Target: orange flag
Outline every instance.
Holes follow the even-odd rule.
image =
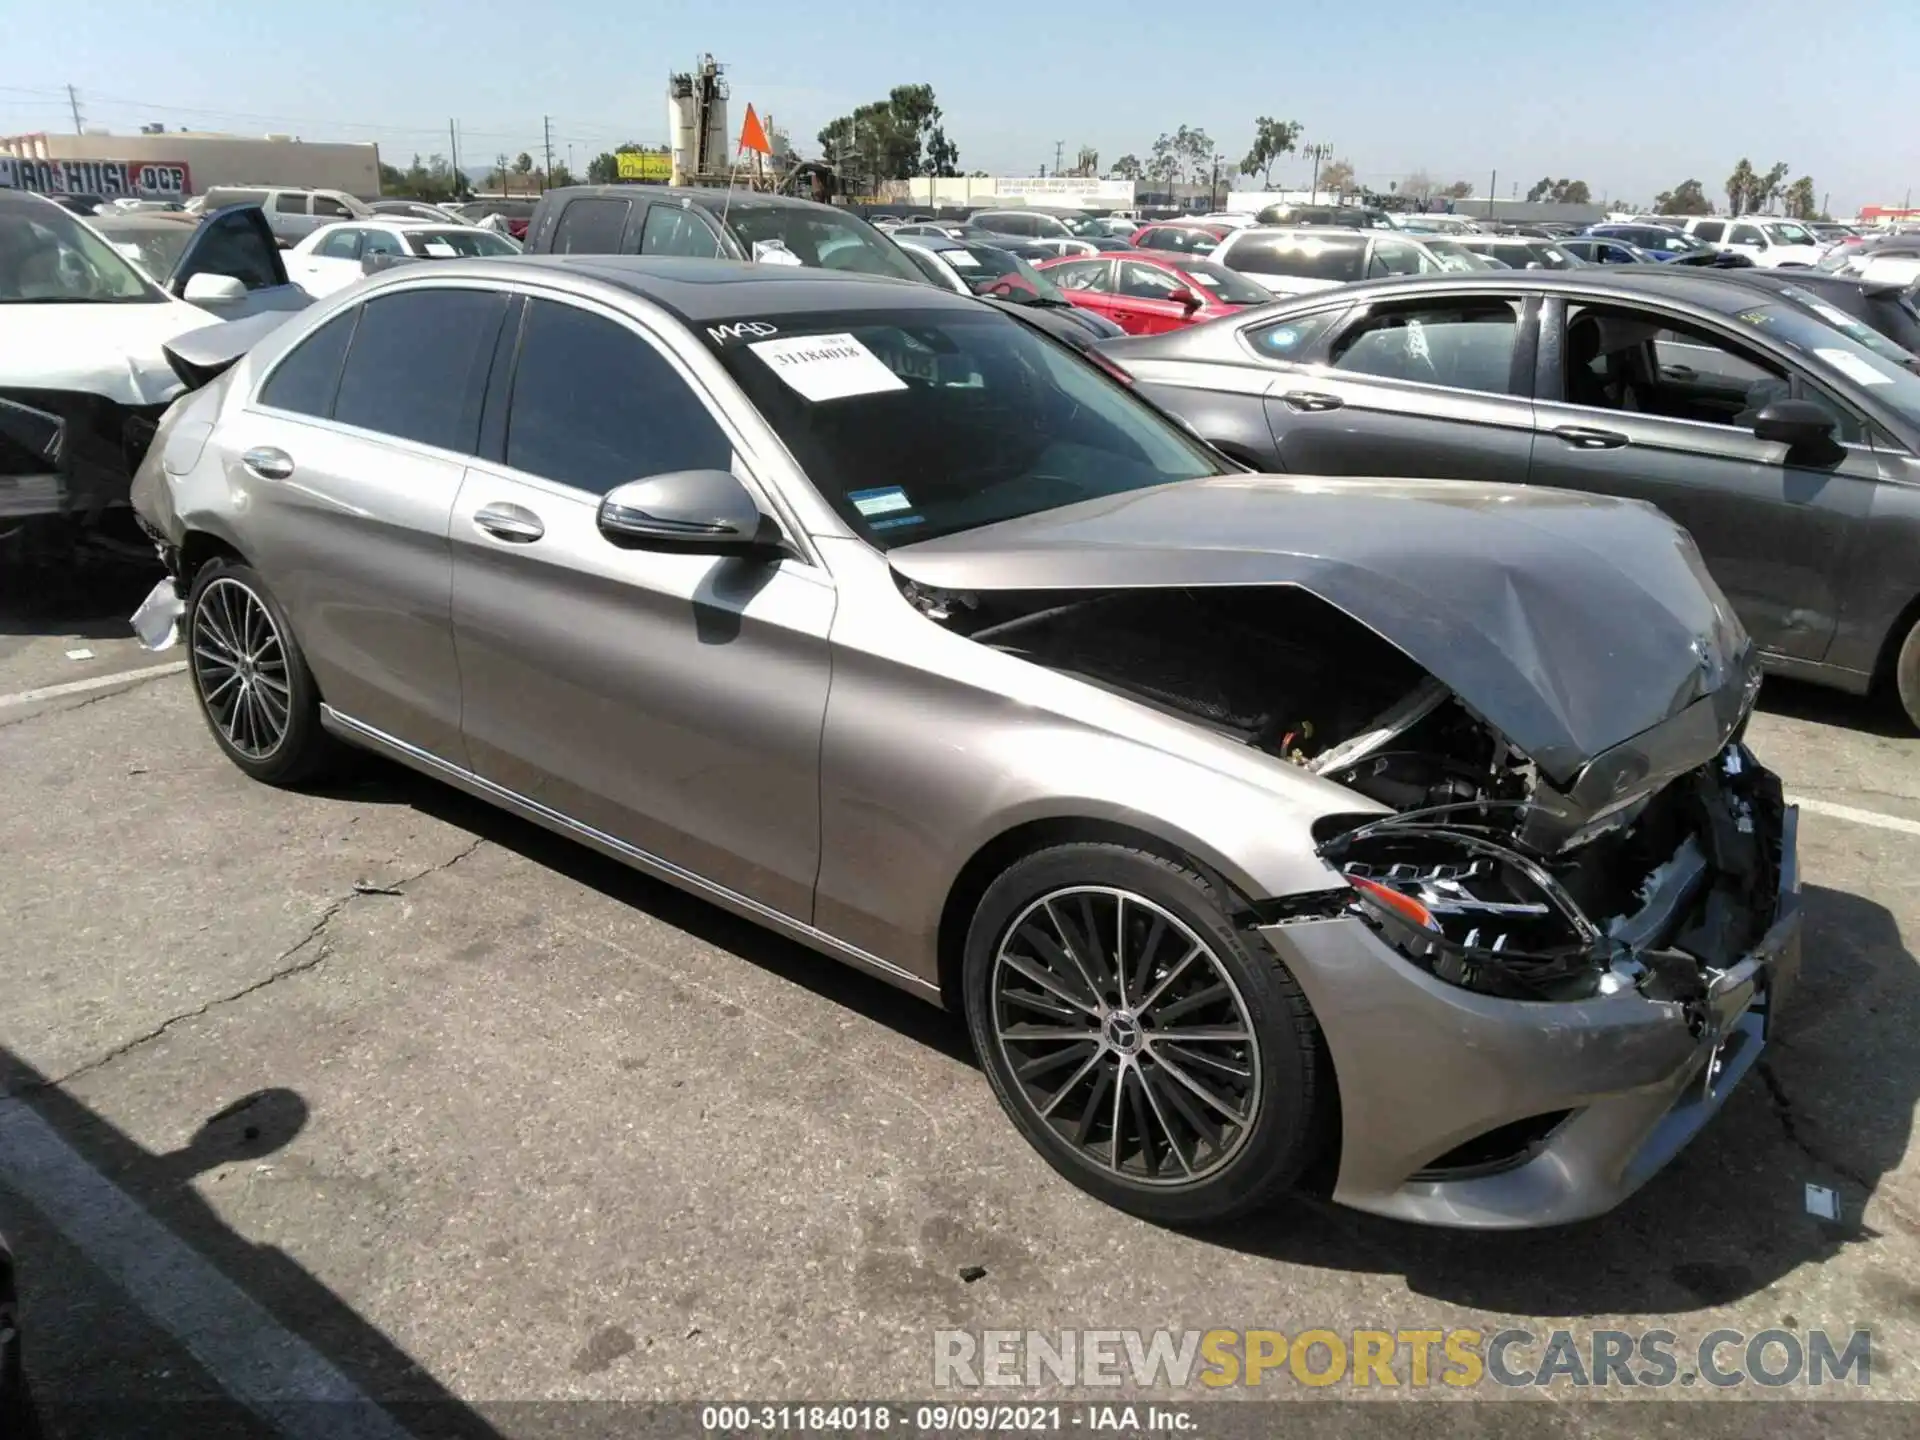
[[[763,127],[752,105],[748,104],[744,122],[739,141],[740,150],[752,150],[771,157],[771,147]]]

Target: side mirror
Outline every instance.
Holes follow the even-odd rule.
[[[1199,308],[1203,303],[1201,297],[1189,287],[1180,287],[1171,292],[1167,298],[1174,303],[1181,305],[1189,313]]]
[[[619,485],[605,495],[598,510],[597,527],[612,542],[635,548],[712,554],[767,555],[777,552],[780,546],[763,538],[764,516],[742,482],[730,472],[719,470],[690,470],[665,473]]]
[[[1773,400],[1763,408],[1753,422],[1753,432],[1759,439],[1786,443],[1790,449],[1806,446],[1829,446],[1833,444],[1836,425],[1835,417],[1822,406],[1808,400],[1787,398]]]
[[[180,297],[188,303],[198,305],[214,305],[231,303],[245,299],[248,293],[246,285],[236,277],[206,272],[192,274],[186,281]]]

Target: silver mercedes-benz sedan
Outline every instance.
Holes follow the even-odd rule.
[[[1219,1220],[1305,1184],[1369,1211],[1447,1225],[1518,1228],[1599,1214],[1639,1187],[1702,1128],[1761,1052],[1800,959],[1794,812],[1741,740],[1759,682],[1753,649],[1684,533],[1643,503],[1470,482],[1323,479],[1245,474],[1103,370],[1001,308],[934,288],[813,269],[581,256],[442,261],[365,280],[262,336],[234,325],[175,342],[174,363],[194,388],[168,412],[133,493],[172,575],[136,618],[156,642],[181,627],[212,738],[246,774],[282,786],[310,779],[346,744],[392,756],[963,1014],[989,1080],[1013,1122],[1058,1172],[1114,1205],[1167,1224]]]

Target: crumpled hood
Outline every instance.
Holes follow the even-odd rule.
[[[0,304],[0,388],[82,391],[128,405],[145,405],[167,400],[182,387],[162,352],[163,343],[185,332],[209,325],[212,316],[198,308],[170,298],[162,302],[74,304]]]
[[[1705,695],[1748,684],[1754,661],[1750,641],[1683,531],[1648,504],[1563,491],[1470,482],[1231,475],[1162,486],[1082,503],[891,550],[894,570],[918,583],[957,591],[1295,584],[1337,607],[1403,650],[1494,725],[1557,785],[1566,786],[1596,757],[1668,720]]]

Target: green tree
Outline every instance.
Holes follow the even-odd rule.
[[[1253,146],[1237,166],[1242,175],[1260,175],[1263,188],[1271,189],[1271,167],[1285,155],[1296,151],[1302,128],[1298,122],[1278,120],[1267,116],[1257,118]]]
[[[1757,204],[1751,208],[1769,208],[1784,195],[1788,165],[1784,162],[1776,162],[1765,175],[1760,177],[1756,183]]]
[[[1759,177],[1753,168],[1749,159],[1742,157],[1725,183],[1725,190],[1729,200],[1729,214],[1737,216],[1756,206],[1758,202]]]
[[[1120,157],[1113,166],[1112,174],[1115,179],[1138,181],[1145,176],[1145,168],[1137,156],[1130,153]]]
[[[1430,198],[1436,188],[1429,174],[1422,169],[1403,177],[1398,186],[1399,192],[1419,202],[1424,202]]]
[[[1591,204],[1590,187],[1583,181],[1544,177],[1530,188],[1526,197],[1529,202],[1543,202],[1570,204]]]
[[[1323,166],[1319,173],[1318,186],[1336,196],[1342,196],[1354,190],[1356,178],[1354,168],[1349,160],[1335,159]]]
[[[921,175],[951,176],[959,173],[958,148],[944,131],[943,115],[930,84],[895,86],[886,99],[859,106],[849,114],[829,122],[817,135],[827,163],[842,175],[863,181],[912,178]]]
[[[1706,215],[1713,213],[1713,204],[1704,194],[1702,183],[1696,179],[1689,178],[1670,190],[1661,192],[1654,197],[1653,210],[1658,214],[1679,216]]]
[[[546,187],[555,188],[570,186],[576,183],[570,171],[563,162],[556,162],[546,179]]]
[[[1169,183],[1184,179],[1195,181],[1209,172],[1215,152],[1215,144],[1203,129],[1183,125],[1171,134],[1162,134],[1154,144],[1148,173]]]
[[[530,155],[526,152],[521,152],[515,159],[513,163],[513,171],[522,176],[527,176],[532,172],[534,163]]]
[[[1810,221],[1818,218],[1818,200],[1813,179],[1809,176],[1801,176],[1784,190],[1784,206],[1786,214],[1793,218],[1804,221]]]
[[[1439,193],[1444,197],[1456,200],[1466,199],[1473,195],[1475,189],[1471,181],[1459,180],[1441,189]]]
[[[618,178],[617,161],[613,152],[603,152],[590,159],[586,173],[589,182],[595,184],[614,184]]]

